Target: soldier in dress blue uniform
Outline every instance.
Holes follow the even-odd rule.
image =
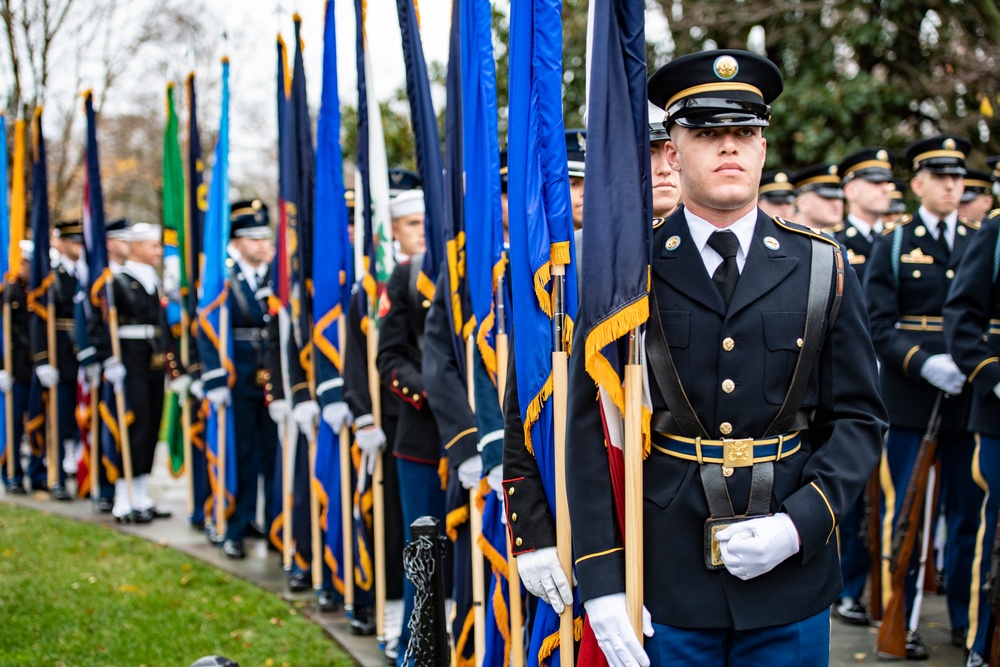
[[[781,170],[763,171],[758,190],[758,207],[768,215],[790,219],[794,216],[796,199],[793,185],[790,181],[789,171]]]
[[[791,178],[795,187],[796,197],[796,208],[795,221],[816,231],[832,234],[834,229],[843,222],[844,195],[837,166],[826,162],[806,167],[796,172]]]
[[[176,378],[182,374],[166,319],[165,298],[158,273],[163,254],[162,229],[159,225],[136,223],[129,231],[130,254],[128,259],[114,275],[111,286],[118,315],[118,336],[121,346],[121,359],[113,358],[109,331],[96,308],[93,313],[88,331],[95,353],[87,368],[103,363],[105,379],[115,385],[115,392],[124,391],[129,411],[136,417],[129,427],[132,466],[132,497],[128,495],[126,481],[121,478],[115,481],[113,514],[119,522],[147,523],[156,518],[169,518],[172,513],[157,508],[149,493],[148,479],[151,472],[163,409],[165,377]]]
[[[896,224],[907,215],[907,206],[905,198],[907,187],[903,181],[897,179],[893,179],[889,193],[889,199],[888,212],[885,217],[883,223],[883,228]]]
[[[259,476],[264,475],[265,513],[269,518],[273,505],[269,500],[273,489],[274,467],[277,444],[277,429],[265,406],[265,387],[267,376],[264,357],[269,316],[267,301],[271,293],[266,260],[269,253],[272,234],[268,225],[267,207],[258,199],[235,202],[231,208],[231,239],[227,264],[229,287],[228,308],[233,344],[232,362],[235,368],[235,381],[231,392],[226,383],[228,373],[219,366],[218,352],[205,337],[199,337],[199,356],[203,365],[202,380],[206,398],[216,406],[231,404],[234,411],[237,481],[235,508],[228,522],[221,550],[228,558],[238,559],[245,558],[243,542],[256,516]]]
[[[569,129],[565,131],[568,168],[570,183],[570,191],[574,228],[578,230],[582,229],[583,221],[583,198],[585,175],[586,129]]]
[[[76,357],[78,349],[75,339],[75,297],[82,273],[85,269],[81,259],[83,247],[83,227],[79,220],[56,223],[51,245],[58,251],[58,259],[54,261],[52,270],[55,277],[52,290],[55,298],[57,365],[53,366],[49,361],[45,322],[38,318],[33,319],[31,330],[31,346],[36,373],[42,386],[50,389],[55,388],[58,401],[58,460],[43,462],[41,457],[33,456],[28,470],[32,481],[46,478],[43,471],[48,464],[59,468],[57,485],[50,490],[53,498],[64,501],[73,499],[65,487],[67,472],[62,464],[67,452],[72,453],[79,438],[79,430],[75,419],[77,371],[79,367]]]
[[[834,229],[834,238],[846,249],[848,260],[863,285],[867,259],[876,236],[881,233],[884,223],[883,217],[888,213],[892,183],[892,156],[885,147],[869,147],[848,155],[837,165],[848,209],[846,220]],[[867,610],[860,601],[871,567],[870,557],[865,536],[869,527],[863,523],[867,512],[863,496],[841,520],[840,529],[842,571],[845,583],[843,592],[832,612],[834,617],[849,624],[868,625],[870,620]]]
[[[974,223],[981,223],[987,214],[994,208],[993,183],[993,176],[989,173],[969,168],[963,180],[964,189],[958,211],[960,216]]]
[[[982,494],[971,478],[974,441],[967,429],[968,397],[966,378],[946,350],[942,324],[942,307],[960,260],[978,227],[957,215],[970,143],[965,137],[939,136],[911,143],[904,155],[914,174],[910,187],[922,203],[914,215],[883,231],[873,247],[867,269],[866,292],[872,336],[880,360],[881,390],[890,414],[890,426],[880,472],[884,501],[883,540],[883,602],[888,604],[891,582],[888,566],[894,524],[906,490],[920,442],[937,395],[944,392],[938,450],[942,500],[946,524],[945,571],[953,644],[964,647],[967,628],[971,569]],[[927,651],[915,631],[907,640],[907,656],[912,659],[927,658]],[[906,583],[907,619],[915,592],[916,566]]]
[[[984,588],[989,574],[998,512],[1000,508],[1000,495],[994,491],[1000,487],[1000,289],[995,259],[1000,248],[1000,208],[988,215],[976,237],[976,242],[970,245],[963,256],[944,307],[944,325],[947,348],[961,371],[967,374],[971,405],[969,430],[976,434],[973,477],[985,493],[981,514],[982,519],[973,562],[969,634],[966,647],[970,652],[967,664],[971,667],[982,667],[986,661],[990,630],[994,621],[988,591]]]
[[[670,137],[668,157],[679,175],[685,204],[654,231],[651,305],[645,340],[652,404],[652,449],[644,464],[645,652],[630,627],[623,592],[626,555],[619,537],[600,408],[581,354],[571,357],[567,444],[568,489],[579,590],[599,644],[614,665],[822,665],[829,661],[829,609],[842,590],[836,533],[839,518],[852,506],[878,460],[885,414],[876,385],[876,368],[860,286],[839,245],[829,237],[758,211],[756,195],[767,144],[760,133],[770,120],[770,103],[783,90],[780,72],[767,59],[744,51],[720,50],[679,57],[658,71],[649,81],[650,100],[665,110]],[[854,364],[838,364],[837,351],[852,349]]]
[[[29,328],[29,312],[27,308],[27,290],[34,245],[31,240],[21,240],[20,245],[22,260],[14,281],[5,286],[11,311],[12,368],[0,370],[0,392],[13,392],[13,440],[7,444],[6,456],[14,456],[14,477],[8,477],[7,461],[2,460],[0,473],[7,493],[14,495],[24,495],[26,491],[23,482],[24,472],[21,457],[21,443],[24,433],[24,421],[26,414],[32,373]]]
[[[847,205],[847,214],[845,222],[834,234],[835,239],[847,249],[849,260],[863,285],[867,259],[871,252],[871,246],[884,227],[884,217],[889,211],[893,161],[891,153],[885,147],[871,147],[850,154],[841,161],[838,168]]]

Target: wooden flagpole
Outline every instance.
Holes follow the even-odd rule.
[[[194,485],[192,463],[192,444],[190,435],[191,423],[190,396],[186,390],[182,395],[177,396],[181,403],[182,436],[184,464],[186,475],[186,488],[187,492],[186,503],[187,514],[189,518],[193,516],[195,508]],[[180,351],[181,363],[186,372],[190,359],[189,318],[182,299],[180,303],[181,309],[180,320],[181,328]]]
[[[380,652],[384,655],[386,645],[385,624],[386,590],[385,549],[385,525],[383,452],[376,457],[373,479],[373,514],[375,565],[375,606],[376,638]],[[366,336],[367,340],[368,374],[369,388],[374,424],[381,429],[382,424],[381,403],[381,384],[376,363],[378,347],[378,332],[374,324],[373,314],[377,312],[377,302],[373,299],[369,306],[369,315]]]
[[[11,378],[11,387],[5,394],[6,438],[6,463],[8,480],[13,484],[15,476],[15,457],[20,456],[20,443],[14,443],[13,372],[12,328],[12,320],[10,300],[10,284],[5,282],[4,289],[3,310],[2,314],[3,322],[3,351],[4,367]]]
[[[478,541],[482,533],[482,515],[477,508],[476,497],[478,493],[478,485],[469,490],[469,508],[471,543],[472,598],[474,625],[474,645],[475,655],[474,659],[476,667],[482,667],[485,654],[486,635],[485,582],[484,557]],[[474,336],[470,335],[466,340],[467,397],[470,407],[474,413],[476,409],[474,377],[474,352],[475,343]]]
[[[217,497],[215,503],[215,518],[216,532],[221,544],[227,531],[227,517],[225,509],[227,490],[226,485],[227,445],[227,412],[228,406],[222,405],[217,408],[217,450],[216,481]],[[220,368],[226,371],[225,376],[228,387],[228,329],[229,325],[228,298],[228,280],[223,287],[224,298],[220,306],[219,325],[219,350]]]
[[[643,444],[641,403],[642,397],[641,335],[637,328],[630,336],[629,361],[625,369],[624,389],[625,393],[624,438],[625,494],[625,552],[628,556],[626,564],[626,601],[629,617],[639,641],[643,642],[642,620],[643,598],[643,538],[642,529],[643,523],[642,504],[643,492],[642,459]]]
[[[129,505],[131,508],[133,499],[132,485],[133,475],[130,441],[128,426],[126,400],[124,387],[114,386],[119,437],[119,441],[121,448],[123,468]],[[109,300],[109,311],[108,322],[113,358],[121,362],[121,345],[118,330],[118,313],[114,302],[111,283],[108,287]]]
[[[58,381],[55,386],[48,389],[47,417],[46,421],[47,445],[47,483],[50,490],[54,489],[58,482],[58,470],[62,463],[58,456]],[[49,286],[46,310],[46,325],[48,356],[48,362],[53,368],[58,369],[58,358],[55,315],[55,299],[54,286],[56,277],[52,275],[53,286]]]
[[[353,467],[350,452],[351,443],[350,436],[350,424],[345,424],[340,433],[340,472],[341,494],[342,530],[343,551],[342,574],[344,590],[344,606],[345,614],[350,619],[353,614],[355,597],[354,582],[353,506],[351,488]],[[346,319],[342,312],[338,320],[338,340],[341,350],[345,350],[346,332]]]

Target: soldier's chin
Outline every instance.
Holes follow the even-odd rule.
[[[718,186],[708,193],[710,197],[712,208],[722,211],[735,210],[743,207],[752,202],[756,201],[757,196],[756,188],[749,188],[741,184],[727,184]]]

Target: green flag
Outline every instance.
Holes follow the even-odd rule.
[[[182,312],[189,289],[188,273],[186,263],[185,211],[186,207],[183,165],[178,140],[178,118],[174,108],[173,84],[169,83],[166,92],[166,119],[163,150],[163,181],[164,287],[168,297],[168,321],[177,337],[187,333],[181,331],[181,321],[190,321],[189,317],[182,318]],[[184,467],[183,434],[181,424],[181,407],[177,396],[171,394],[166,401],[167,406],[164,423],[165,439],[168,445],[170,473],[177,478],[182,474]]]

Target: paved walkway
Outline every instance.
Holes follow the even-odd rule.
[[[288,591],[278,555],[268,551],[263,541],[246,540],[247,558],[242,561],[230,560],[208,542],[202,533],[191,529],[187,523],[185,505],[186,489],[182,480],[174,480],[167,473],[163,458],[164,447],[159,447],[157,460],[151,480],[151,494],[160,507],[172,510],[174,517],[149,524],[119,526],[110,515],[96,513],[89,501],[57,502],[50,500],[47,494],[11,496],[0,493],[0,502],[7,502],[75,519],[103,525],[165,545],[191,555],[232,574],[248,580],[285,599],[302,601],[311,599],[312,593],[293,594]],[[930,660],[922,664],[932,667],[961,667],[965,664],[962,649],[950,646],[950,630],[943,596],[928,595],[924,600],[920,631],[931,653]],[[880,663],[872,651],[878,629],[848,626],[833,620],[831,667],[842,667]],[[342,611],[320,614],[313,605],[306,605],[306,613],[318,624],[363,667],[377,667],[382,664],[374,637],[357,637],[349,634],[346,619]]]

